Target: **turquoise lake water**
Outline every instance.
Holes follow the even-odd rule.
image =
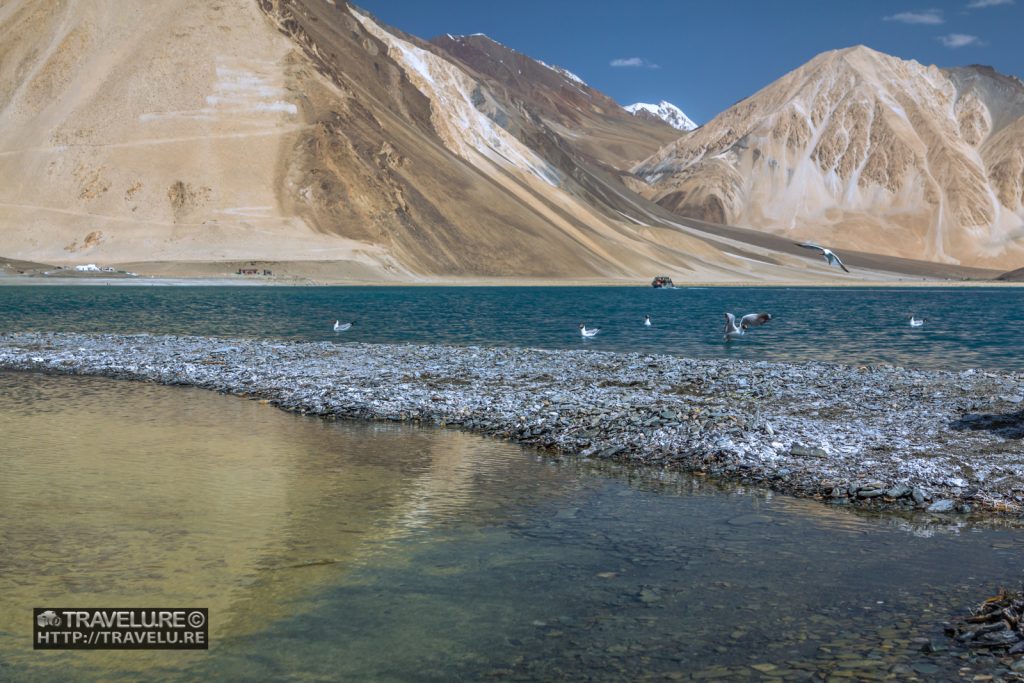
[[[0,681],[560,681],[785,680],[968,680],[1000,669],[998,660],[965,652],[923,653],[923,641],[948,647],[941,622],[966,611],[1001,585],[1020,586],[1024,537],[1016,529],[969,525],[960,517],[877,516],[686,476],[595,465],[568,458],[556,461],[516,445],[457,431],[318,419],[290,414],[255,401],[194,389],[105,379],[0,373]],[[31,646],[32,607],[203,606],[210,610],[210,650],[201,652],[34,651]]]
[[[786,361],[820,360],[856,364],[883,362],[911,367],[942,369],[982,368],[1024,370],[1024,290],[1011,288],[684,288],[662,291],[647,287],[338,287],[316,288],[196,287],[0,286],[0,331],[137,332],[371,342],[449,343],[672,353],[691,357]],[[722,341],[723,312],[739,314],[768,311],[776,318],[732,344]],[[577,331],[580,321],[603,330],[596,338],[583,340]],[[334,319],[357,321],[350,331],[336,334],[332,331]],[[911,314],[928,319],[924,327],[911,329],[907,321]],[[653,327],[643,327],[644,314],[652,315]]]
[[[584,680],[963,680],[1004,670],[994,658],[921,651],[926,640],[947,647],[941,623],[966,611],[1000,586],[1019,587],[1024,538],[1017,527],[973,523],[962,517],[872,515],[693,477],[549,458],[525,448],[452,430],[333,421],[288,414],[265,404],[200,390],[91,378],[0,372],[0,680],[313,680],[317,681]],[[262,337],[315,341],[445,343],[656,352],[711,358],[901,364],[910,367],[1024,369],[1020,340],[1024,322],[1017,289],[519,288],[278,288],[49,286],[0,288],[0,331],[76,331]],[[31,608],[58,603],[65,606],[209,606],[212,645],[209,652],[36,652],[31,649]],[[736,343],[721,342],[721,317],[726,312],[770,311],[777,319]],[[581,340],[577,323],[603,328],[598,338]],[[334,334],[333,320],[354,320],[352,331]],[[924,328],[909,328],[910,313],[929,318]]]

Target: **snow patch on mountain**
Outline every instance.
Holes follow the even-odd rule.
[[[466,34],[460,34],[454,35],[450,33],[445,34],[448,38],[457,42],[462,42],[469,38],[482,38],[501,47],[514,51],[516,51],[484,33],[478,33]]]
[[[563,67],[548,64],[540,60],[536,60],[538,63],[581,85],[587,86],[586,82],[576,75]]]
[[[676,106],[663,100],[657,104],[641,103],[632,104],[624,107],[624,109],[634,115],[641,111],[644,111],[661,119],[676,129],[684,131],[691,131],[699,127],[698,125]]]
[[[471,38],[475,37],[482,38],[517,54],[524,54],[516,50],[505,45],[483,33],[475,33],[467,35],[454,35],[448,32],[446,36],[451,40],[458,42],[462,42],[467,38]],[[580,85],[589,87],[586,82],[574,73],[563,67],[548,64],[540,60],[535,60],[541,65],[558,73],[564,77]]]
[[[353,10],[352,14],[368,32],[386,45],[390,57],[396,61],[416,88],[430,100],[432,124],[446,147],[459,156],[472,162],[474,152],[501,166],[510,166],[533,175],[556,188],[562,183],[559,171],[477,109],[473,102],[473,93],[479,85],[454,64],[443,58],[399,38],[382,28],[367,16]]]

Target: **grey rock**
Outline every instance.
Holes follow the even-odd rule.
[[[980,635],[969,644],[973,647],[990,648],[1009,646],[1020,642],[1020,635],[1011,630],[1000,630],[1002,631],[991,632]]]
[[[983,625],[975,629],[974,632],[977,635],[1002,631],[1007,630],[1010,626],[1004,621],[998,621],[993,623]]]
[[[943,513],[953,511],[955,507],[955,502],[951,500],[946,499],[942,500],[938,500],[927,507],[927,512]]]
[[[820,448],[814,447],[808,447],[797,445],[793,445],[790,450],[790,454],[795,457],[820,458],[827,458],[828,456],[827,452]]]
[[[924,675],[937,674],[940,670],[938,666],[927,662],[915,662],[910,667],[917,673]]]

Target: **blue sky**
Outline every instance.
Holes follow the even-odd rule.
[[[565,67],[621,103],[668,99],[701,123],[823,51],[860,44],[907,59],[942,66],[988,64],[1005,73],[1024,78],[1024,0],[966,0],[903,2],[896,0],[839,1],[835,0],[647,0],[643,2],[595,2],[591,0],[522,0],[512,3],[493,3],[476,0],[362,0],[355,3],[374,13],[381,21],[426,39],[443,33],[464,34],[481,32],[530,56]]]

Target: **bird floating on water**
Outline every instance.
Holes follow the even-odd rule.
[[[838,265],[844,271],[848,273],[850,272],[845,266],[840,259],[832,250],[810,242],[803,243],[794,243],[798,246],[809,249],[818,250],[828,265]]]
[[[651,327],[652,325],[650,315],[645,315],[644,325],[647,327]]]
[[[580,332],[582,337],[594,337],[600,332],[600,328],[587,328],[584,323],[580,323],[579,326]]]
[[[911,315],[910,318],[909,323],[911,327],[920,327],[924,325],[925,319],[917,319],[915,315]]]
[[[340,323],[340,321],[336,320],[333,326],[334,332],[339,332],[346,331],[350,329],[354,323],[354,321],[344,323]]]
[[[753,313],[744,315],[737,324],[735,317],[732,313],[725,313],[725,322],[724,337],[726,341],[743,336],[748,328],[763,325],[772,319],[772,314],[761,312],[763,313]]]

